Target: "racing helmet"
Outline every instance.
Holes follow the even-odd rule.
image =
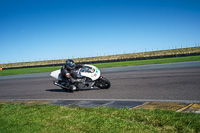
[[[67,66],[72,69],[75,68],[75,64],[76,65],[74,61],[72,59],[68,59],[67,61],[66,59],[66,66]]]

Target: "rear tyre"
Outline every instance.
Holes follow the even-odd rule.
[[[109,89],[111,85],[110,81],[109,80],[105,78],[101,78],[101,80],[100,78],[97,84],[97,88],[98,87],[101,89]]]

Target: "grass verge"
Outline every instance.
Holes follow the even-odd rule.
[[[115,67],[127,66],[142,65],[154,64],[169,63],[179,62],[192,61],[198,61],[200,60],[200,56],[189,56],[187,57],[178,57],[170,58],[156,59],[142,60],[132,61],[114,62],[108,63],[104,63],[92,64],[94,65],[98,67],[98,68]],[[54,67],[45,67],[31,68],[15,69],[11,69],[0,71],[0,76],[7,75],[13,75],[20,74],[33,73],[50,72],[61,68],[61,66],[58,66]]]
[[[36,105],[10,104],[0,104],[0,129],[1,133],[16,132],[24,133],[31,132],[46,132],[50,133],[57,132],[71,132],[75,133],[88,132],[99,132],[97,133],[106,132],[136,132],[141,133],[148,132],[189,132],[191,133],[200,132],[200,115],[191,113],[178,113],[173,111],[155,110],[150,110],[138,109],[134,110],[121,108],[123,109],[107,108],[102,107],[92,108],[84,108],[78,107],[72,108],[63,106],[41,105]]]
[[[132,61],[116,62],[109,63],[93,64],[96,66],[100,68],[110,67],[114,67],[129,66],[144,65],[155,64],[170,63],[180,62],[193,61],[198,61],[200,60],[200,56],[190,56],[186,57],[178,57],[170,58],[156,59],[142,60]]]
[[[25,74],[32,73],[37,73],[50,72],[61,68],[61,66],[55,66],[51,67],[42,67],[28,68],[11,69],[5,70],[0,71],[0,76],[9,75]]]

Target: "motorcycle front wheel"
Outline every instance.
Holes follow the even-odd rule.
[[[111,84],[109,80],[105,78],[101,77],[103,78],[101,78],[96,82],[96,86],[100,88],[101,89],[106,89],[110,88]]]

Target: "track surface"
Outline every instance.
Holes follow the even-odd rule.
[[[21,99],[85,99],[99,99],[106,100],[104,99],[133,100],[163,100],[181,100],[200,101],[200,62],[188,62],[186,63],[172,63],[156,65],[148,65],[131,67],[127,67],[116,69],[102,69],[102,75],[110,80],[112,84],[111,88],[107,90],[89,90],[77,91],[73,93],[65,92],[58,87],[53,85],[52,82],[54,79],[49,76],[45,76],[49,73],[44,73],[43,76],[39,73],[39,78],[36,73],[32,78],[31,75],[19,77],[21,76],[11,76],[4,77],[0,79],[0,100]]]

